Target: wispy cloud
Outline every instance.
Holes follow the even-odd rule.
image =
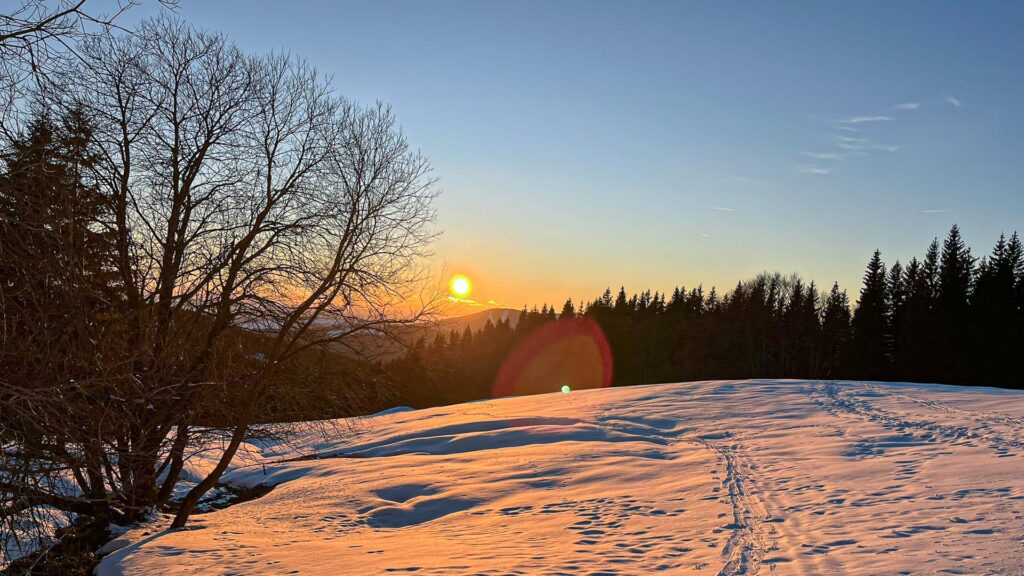
[[[875,115],[871,116],[867,115],[861,116],[853,116],[838,120],[839,124],[857,124],[869,122],[880,122],[889,121],[893,118],[889,116],[881,115]]]
[[[740,175],[730,176],[722,180],[728,182],[737,182],[747,184],[751,184],[763,182],[761,180]]]
[[[841,135],[834,135],[836,145],[842,149],[851,151],[862,152],[874,150],[890,152],[896,152],[900,150],[900,146],[896,145],[883,144],[877,143],[868,138],[862,137],[853,137]]]
[[[449,296],[448,299],[451,302],[477,307],[485,305],[471,299],[462,298],[454,296]]]
[[[867,144],[871,142],[870,139],[861,137],[854,137],[839,135],[834,135],[837,146],[847,150],[863,150]]]
[[[801,166],[797,168],[797,172],[800,174],[826,175],[831,173],[831,169],[819,166],[813,165],[808,166]]]
[[[898,145],[876,144],[873,143],[869,145],[869,149],[873,150],[877,150],[889,152],[897,152],[902,148]]]
[[[709,238],[712,236],[709,234],[705,233],[701,233],[700,236],[702,238]]]
[[[947,97],[943,100],[947,103],[955,107],[961,107],[962,105],[961,101],[956,98],[952,96],[945,96]]]
[[[923,214],[934,214],[949,213],[953,211],[949,209],[928,209],[919,211]]]
[[[734,211],[734,208],[717,206],[715,206],[710,209],[717,211],[730,212]]]
[[[826,160],[836,160],[843,159],[844,157],[843,153],[827,152],[802,152],[799,154],[812,158]]]
[[[830,161],[844,160],[870,156],[874,152],[883,152],[894,153],[901,150],[901,146],[876,141],[871,135],[873,129],[880,128],[879,123],[893,122],[906,116],[892,111],[910,111],[920,109],[924,104],[919,101],[906,101],[897,103],[881,113],[857,115],[827,119],[818,118],[825,122],[829,132],[822,137],[830,146],[815,145],[819,150],[797,152],[807,159],[808,163],[797,165],[796,172],[800,174],[823,175],[832,173]]]

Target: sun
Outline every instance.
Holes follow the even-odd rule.
[[[468,277],[461,275],[455,275],[450,282],[450,290],[453,296],[461,298],[468,296],[472,289],[472,285]]]

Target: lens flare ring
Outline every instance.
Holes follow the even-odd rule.
[[[540,327],[532,332],[509,353],[500,368],[492,391],[495,397],[555,392],[567,393],[576,390],[607,387],[611,385],[613,370],[611,348],[599,325],[591,317],[568,320],[557,320]]]

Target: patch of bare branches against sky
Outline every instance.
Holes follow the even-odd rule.
[[[53,60],[44,82],[10,81],[11,106],[30,99],[32,120],[9,132],[7,167],[20,155],[41,152],[64,176],[40,187],[30,161],[0,181],[0,321],[0,445],[0,531],[7,543],[40,537],[73,514],[98,526],[137,521],[169,503],[188,456],[216,441],[224,448],[217,465],[176,504],[175,527],[184,525],[203,495],[213,487],[246,439],[265,432],[260,424],[283,415],[307,416],[300,391],[316,389],[320,413],[350,414],[375,376],[362,370],[352,340],[361,334],[387,335],[393,328],[422,320],[437,302],[421,264],[433,235],[435,184],[428,160],[409,147],[391,111],[385,105],[361,106],[342,97],[304,61],[289,55],[248,56],[220,35],[203,31],[165,15],[128,32],[83,11],[83,3],[59,4],[60,11],[33,1],[0,21],[4,66],[24,75],[38,70],[40,47],[53,40],[73,46],[75,57]],[[105,29],[85,33],[91,23]]]

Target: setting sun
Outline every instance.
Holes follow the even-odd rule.
[[[468,296],[472,288],[469,278],[463,275],[456,275],[451,279],[450,286],[450,290],[453,296],[461,298]]]

